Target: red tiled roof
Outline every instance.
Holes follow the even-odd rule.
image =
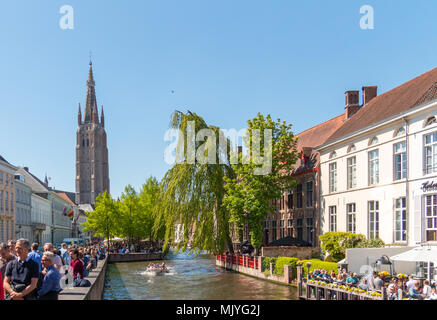
[[[335,132],[329,138],[327,142],[331,142],[357,131],[404,112],[409,109],[424,103],[429,102],[437,98],[437,67],[373,99],[366,105],[362,107]]]
[[[75,204],[66,194],[67,193],[61,192],[57,192],[57,195],[64,199],[65,200],[72,205],[76,205]]]

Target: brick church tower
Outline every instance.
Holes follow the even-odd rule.
[[[76,154],[76,204],[94,204],[97,196],[106,190],[110,192],[108,159],[107,138],[104,126],[104,114],[102,105],[100,121],[99,120],[92,66],[91,60],[89,66],[89,72],[87,84],[87,92],[84,117],[82,118],[81,107],[79,103]]]

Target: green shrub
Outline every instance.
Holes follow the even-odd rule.
[[[357,246],[359,248],[380,248],[385,246],[385,244],[381,239],[377,238],[378,239],[369,239],[361,241]]]
[[[284,265],[288,265],[292,267],[293,278],[296,278],[297,269],[296,268],[296,264],[299,260],[299,259],[292,257],[278,257],[276,261],[275,270],[274,268],[274,273],[278,275],[283,275],[284,273]]]
[[[303,274],[304,278],[306,276],[308,272],[307,263],[311,262],[310,272],[316,269],[326,269],[330,273],[331,271],[338,272],[338,263],[334,262],[328,262],[317,259],[312,259],[310,260],[304,260],[298,261],[302,264],[303,268]]]
[[[323,251],[328,253],[331,257],[333,261],[339,261],[345,258],[345,253],[347,248],[354,248],[358,246],[361,242],[366,240],[365,236],[361,234],[357,234],[345,232],[329,232],[319,236],[321,243],[321,247]]]
[[[276,263],[277,258],[271,257],[264,257],[262,260],[262,266],[263,270],[270,270],[270,263],[274,263],[273,264],[275,267]]]

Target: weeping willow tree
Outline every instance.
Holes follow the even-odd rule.
[[[176,248],[186,250],[188,246],[194,251],[205,250],[215,253],[222,252],[226,248],[232,252],[232,241],[230,236],[229,219],[229,212],[223,207],[224,189],[224,177],[234,178],[234,173],[229,163],[230,142],[219,128],[208,124],[198,115],[189,111],[185,114],[176,110],[172,116],[170,127],[178,133],[176,152],[176,163],[164,176],[160,184],[161,191],[154,228],[154,232],[158,237],[159,233],[165,238],[164,251],[168,248],[175,235],[176,225],[180,226],[180,241]]]

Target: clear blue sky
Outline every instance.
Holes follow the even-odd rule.
[[[128,183],[138,189],[151,174],[160,179],[168,168],[163,159],[166,146],[163,137],[168,127],[171,113],[176,109],[193,111],[204,117],[207,122],[225,128],[244,128],[247,120],[260,112],[292,122],[297,133],[344,112],[344,91],[360,90],[363,85],[379,85],[379,94],[437,66],[437,25],[435,21],[437,2],[428,0],[414,1],[358,1],[224,0],[216,1],[194,0],[86,0],[13,0],[0,3],[0,138],[0,152],[10,163],[29,167],[33,173],[43,179],[46,172],[55,188],[74,191],[76,130],[78,102],[84,105],[89,56],[92,51],[98,105],[104,105],[108,138],[111,191],[116,198]],[[359,26],[361,5],[372,5],[375,11],[375,30],[361,30]],[[67,4],[74,8],[74,30],[63,30],[59,27],[60,7]]]

